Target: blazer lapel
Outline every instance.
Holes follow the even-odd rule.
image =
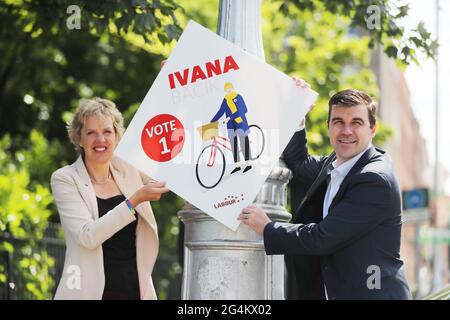
[[[332,164],[336,157],[334,151],[328,158],[325,162],[321,170],[306,194],[299,206],[294,217],[293,216],[292,221],[296,221],[297,218],[300,211],[303,206],[316,191],[319,186],[324,182],[331,171],[333,169]]]
[[[309,189],[304,199],[305,200],[311,196],[321,184],[325,181],[327,177],[333,169],[332,164],[332,163],[335,159],[336,158],[334,153],[332,153],[325,162],[318,176],[313,183]]]
[[[377,151],[372,145],[361,157],[355,164],[346,176],[342,182],[339,189],[336,194],[331,203],[329,209],[331,209],[336,205],[338,200],[341,198],[349,179],[351,176],[358,172],[365,166],[370,162],[370,160],[377,156]]]
[[[94,219],[98,219],[99,215],[98,208],[95,191],[83,160],[80,155],[74,163],[73,166],[79,178],[76,181],[79,187],[80,192],[87,205],[91,207],[92,211],[94,214]]]
[[[111,164],[110,165],[110,169],[113,177],[118,187],[121,192],[125,197],[126,198],[128,198],[132,196],[131,192],[134,192],[136,187],[131,185],[130,184],[124,177],[124,173],[115,168],[116,167]]]

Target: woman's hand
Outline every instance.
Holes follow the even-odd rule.
[[[150,182],[143,186],[135,192],[133,196],[129,198],[130,203],[134,208],[144,201],[157,201],[161,199],[161,195],[169,191],[169,189],[165,187],[165,183],[163,182],[150,181]]]

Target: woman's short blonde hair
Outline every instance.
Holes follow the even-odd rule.
[[[122,136],[124,131],[123,116],[112,101],[105,99],[95,97],[91,99],[81,99],[72,119],[67,125],[68,134],[71,142],[73,143],[78,153],[83,155],[83,149],[80,147],[81,131],[84,125],[85,119],[89,116],[99,116],[108,117],[112,120],[116,136],[116,141],[118,142]]]

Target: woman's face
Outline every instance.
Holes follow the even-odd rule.
[[[80,145],[84,150],[85,156],[85,161],[95,164],[103,164],[108,162],[112,157],[116,144],[116,134],[114,128],[112,119],[109,117],[92,115],[85,118],[84,124],[82,130],[81,130]]]

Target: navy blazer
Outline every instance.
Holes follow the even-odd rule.
[[[235,113],[232,113],[229,107],[225,98],[224,98],[218,111],[215,115],[210,122],[214,122],[219,120],[224,114],[231,119],[227,123],[227,129],[235,131],[236,130],[241,130],[245,133],[247,133],[249,129],[249,126],[247,121],[246,114],[248,112],[247,107],[244,100],[239,93],[233,100],[235,104],[237,109]],[[243,121],[237,124],[236,120],[239,116]]]
[[[308,189],[303,200],[293,216],[292,223],[271,222],[264,228],[264,246],[267,254],[284,254],[288,273],[288,283],[295,286],[294,295],[287,298],[306,299],[325,299],[324,285],[325,283],[329,299],[411,299],[411,294],[407,284],[400,255],[402,212],[400,191],[390,158],[384,151],[371,147],[359,159],[343,181],[329,208],[329,214],[323,219],[323,202],[327,187],[327,178],[332,169],[332,163],[336,158],[334,153],[325,157],[309,156],[306,141],[306,133],[304,129],[295,134],[284,151],[284,160],[294,174]],[[375,280],[378,275],[379,283]]]

